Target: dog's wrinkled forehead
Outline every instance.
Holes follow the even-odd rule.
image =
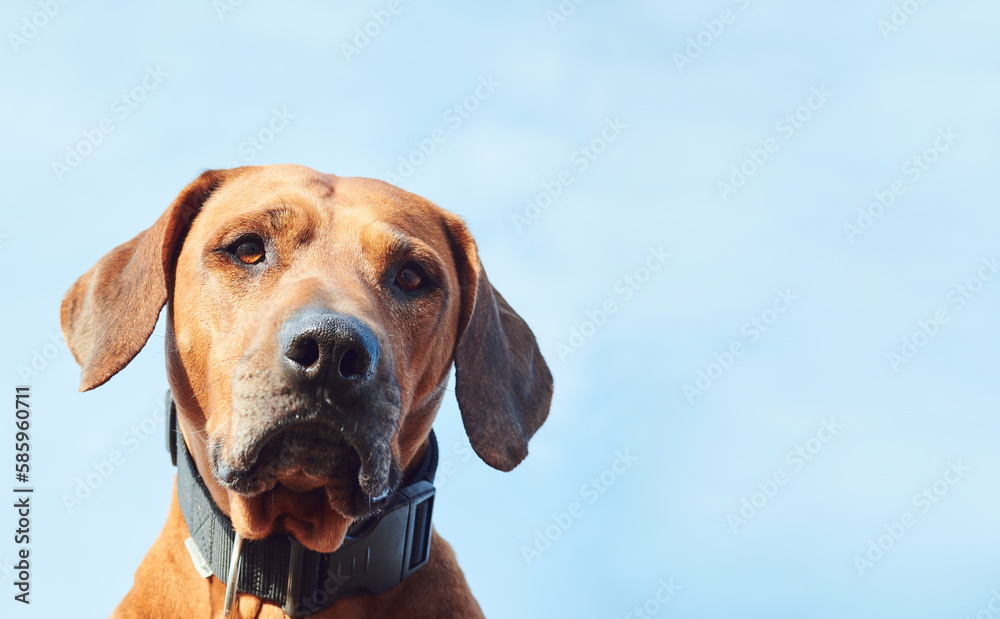
[[[325,174],[298,165],[279,165],[256,168],[242,168],[214,191],[195,220],[191,233],[201,235],[215,231],[220,236],[243,225],[261,225],[280,233],[298,233],[302,241],[322,231],[331,239],[349,235],[357,237],[362,249],[378,250],[394,237],[413,237],[434,245],[446,241],[441,224],[442,211],[428,201],[386,183],[372,179],[341,177]]]
[[[337,177],[294,165],[239,169],[216,188],[196,216],[181,246],[177,248],[175,299],[180,307],[209,302],[217,311],[220,333],[230,312],[262,314],[266,306],[281,303],[300,305],[308,301],[303,296],[318,297],[312,300],[349,313],[366,312],[389,319],[377,296],[384,282],[403,261],[414,261],[441,285],[445,298],[458,287],[454,259],[446,229],[446,213],[434,204],[391,185],[373,179]],[[234,269],[226,259],[247,235],[255,235],[263,241],[264,264],[246,270]],[[329,305],[336,296],[340,296],[339,309]]]

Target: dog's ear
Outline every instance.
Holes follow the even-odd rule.
[[[66,294],[61,307],[61,323],[64,336],[75,359],[81,367],[81,391],[87,391],[103,384],[128,364],[143,347],[154,329],[160,311],[166,302],[175,254],[195,215],[223,178],[223,172],[207,171],[186,187],[154,224],[131,240],[113,249],[77,280]]]
[[[459,276],[462,309],[454,358],[456,377],[456,395],[465,428],[473,448],[479,457],[496,470],[510,471],[526,457],[528,441],[548,416],[553,388],[552,376],[530,328],[491,285],[480,262],[474,241],[463,222],[458,217],[448,216],[446,223]]]

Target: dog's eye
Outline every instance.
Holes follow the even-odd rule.
[[[406,291],[414,291],[424,286],[427,280],[426,275],[420,267],[413,263],[406,263],[397,273],[395,280],[398,286]]]
[[[253,235],[240,238],[229,250],[243,263],[249,265],[257,264],[263,260],[265,253],[263,240],[260,237]]]

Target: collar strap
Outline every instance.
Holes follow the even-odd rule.
[[[435,434],[431,431],[425,456],[417,470],[395,494],[394,500],[383,512],[360,525],[353,526],[341,547],[333,553],[321,553],[307,549],[291,535],[273,535],[263,540],[246,540],[239,555],[240,565],[236,584],[237,590],[278,604],[289,616],[298,617],[322,611],[339,599],[384,592],[398,584],[426,563],[430,552],[431,520],[435,492],[433,481],[438,461],[438,449]],[[228,582],[232,555],[236,536],[230,520],[216,506],[180,435],[176,419],[176,409],[168,390],[167,395],[167,447],[178,470],[177,490],[180,507],[193,542],[206,567],[223,582]]]

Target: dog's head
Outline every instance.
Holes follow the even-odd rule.
[[[214,498],[245,537],[258,540],[274,532],[290,532],[308,547],[329,553],[340,545],[350,525],[382,508],[409,468],[419,462],[454,361],[457,399],[473,449],[488,465],[506,472],[526,457],[528,440],[547,417],[553,382],[530,329],[489,284],[470,234],[459,218],[419,197],[378,180],[327,176],[299,166],[284,165],[205,172],[183,191],[152,227],[100,259],[66,294],[61,313],[64,335],[82,370],[81,391],[98,387],[127,365],[145,344],[164,304],[168,304],[166,348],[168,374],[185,440]]]

